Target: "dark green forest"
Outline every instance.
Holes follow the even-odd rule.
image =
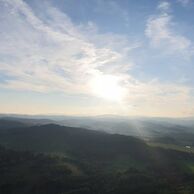
[[[194,154],[190,152],[155,146],[151,146],[144,141],[134,137],[89,130],[81,128],[66,127],[53,124],[30,126],[16,124],[18,125],[14,128],[5,122],[0,128],[0,194],[99,194],[188,194],[194,194]]]

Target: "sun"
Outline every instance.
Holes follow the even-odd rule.
[[[125,94],[125,90],[120,84],[121,81],[119,77],[112,75],[97,75],[91,80],[90,84],[93,94],[97,96],[98,97],[100,97],[110,101],[118,101],[116,102],[122,101],[123,98]]]

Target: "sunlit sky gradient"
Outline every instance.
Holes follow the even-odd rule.
[[[0,0],[0,113],[38,114],[98,115],[103,114],[180,117],[194,116],[194,8],[194,0],[174,0],[168,1],[144,0],[42,0]]]

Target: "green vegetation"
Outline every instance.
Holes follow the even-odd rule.
[[[176,150],[178,151],[190,153],[194,153],[194,149],[192,147],[190,148],[185,147],[187,146],[172,144],[159,143],[153,142],[149,142],[147,143],[149,146],[156,147],[160,147],[166,149]]]
[[[0,162],[0,193],[5,194],[101,194],[194,194],[194,154],[180,149],[169,144],[147,144],[143,141],[133,137],[121,135],[113,135],[102,132],[94,131],[78,128],[65,127],[51,124],[39,126],[0,129]]]

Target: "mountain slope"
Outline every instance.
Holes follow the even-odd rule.
[[[185,193],[192,194],[194,190],[194,174],[193,170],[194,164],[194,155],[190,153],[176,151],[150,147],[141,140],[128,136],[108,134],[103,132],[87,130],[87,129],[67,127],[51,124],[47,125],[35,126],[0,130],[0,144],[18,151],[13,151],[8,149],[0,148],[0,171],[1,175],[0,182],[0,193],[7,194],[20,194],[18,193],[29,194],[33,193],[50,194],[64,193],[71,194],[95,194],[99,193],[108,194],[117,194],[134,193],[149,194],[183,194]],[[24,150],[32,151],[34,152],[24,152]],[[42,151],[42,154],[37,153]]]
[[[144,156],[147,148],[147,145],[142,141],[133,137],[126,136],[120,135],[113,135],[102,132],[89,130],[80,128],[67,127],[51,124],[48,125],[36,126],[19,128],[3,130],[1,130],[0,135],[0,144],[13,149],[23,150],[27,150],[39,152],[60,152],[72,155],[77,155],[83,158],[85,157],[93,159],[100,157],[103,159],[109,158],[113,158],[117,155],[120,155],[129,153],[135,157]]]
[[[4,119],[0,119],[0,130],[5,129],[17,128],[22,127],[27,127],[28,125],[23,123],[19,121]]]

